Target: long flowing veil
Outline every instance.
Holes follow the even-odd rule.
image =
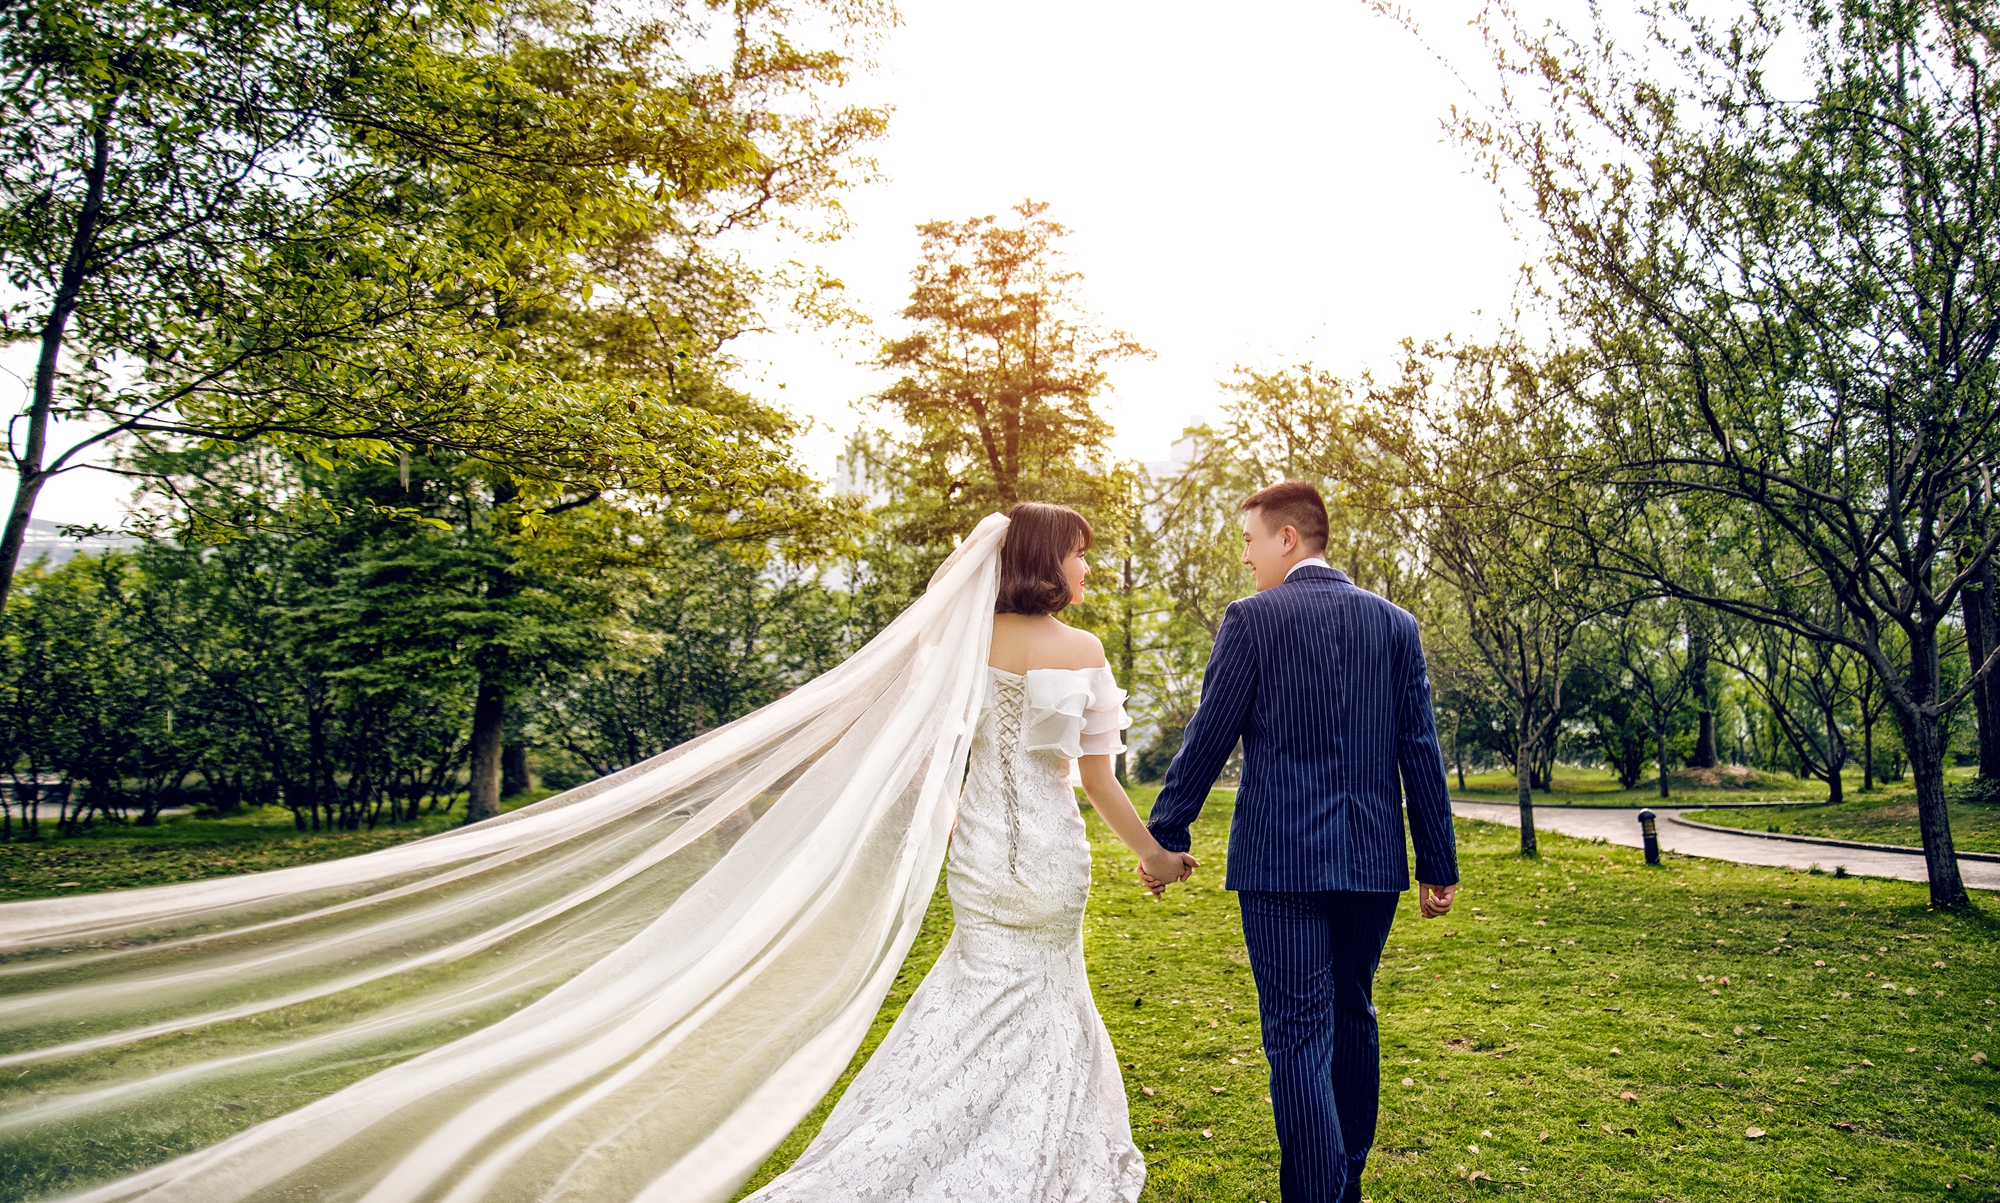
[[[983,686],[1004,517],[992,516],[963,541],[918,601],[850,660],[767,707],[632,768],[490,821],[346,860],[196,883],[0,906],[0,1194],[205,1203],[277,1198],[398,1203],[421,1200],[725,1201],[834,1083],[863,1038],[911,944],[941,869]]]

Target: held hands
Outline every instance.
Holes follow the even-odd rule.
[[[1445,915],[1451,907],[1458,889],[1458,885],[1437,886],[1420,883],[1418,889],[1420,909],[1423,918],[1430,919]]]
[[[1162,896],[1167,885],[1187,880],[1199,866],[1199,860],[1189,853],[1178,853],[1155,847],[1154,852],[1140,859],[1137,870],[1147,889],[1156,897]]]

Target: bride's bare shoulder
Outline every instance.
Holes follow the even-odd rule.
[[[1051,616],[1029,616],[1014,614],[996,614],[989,664],[1004,671],[1020,674],[1037,669],[1084,669],[1104,666],[1107,661],[1100,639],[1088,632],[1068,626]]]
[[[1068,668],[1091,668],[1107,666],[1108,662],[1101,640],[1092,633],[1057,622],[1062,633],[1064,658],[1075,662],[1049,666]]]

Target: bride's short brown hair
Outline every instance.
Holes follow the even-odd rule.
[[[1040,615],[1057,613],[1070,603],[1071,589],[1062,565],[1071,554],[1090,548],[1094,536],[1089,522],[1079,513],[1061,505],[1025,501],[1012,507],[1007,514],[1010,524],[1006,532],[1000,558],[999,583],[995,612]]]

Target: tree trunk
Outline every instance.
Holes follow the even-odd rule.
[[[470,776],[466,823],[475,823],[497,815],[501,791],[502,753],[506,712],[504,684],[504,652],[489,657],[489,665],[482,673],[474,707],[470,754]]]
[[[1844,800],[1842,769],[1846,758],[1845,751],[1840,739],[1833,713],[1829,710],[1826,715],[1826,777],[1829,787],[1829,804],[1838,804]]]
[[[1670,786],[1668,776],[1667,751],[1665,740],[1667,732],[1663,723],[1656,723],[1654,731],[1656,743],[1657,769],[1658,780],[1657,784],[1659,797],[1664,800],[1670,796]]]
[[[1461,792],[1465,792],[1465,759],[1461,735],[1463,719],[1462,714],[1455,713],[1452,731],[1452,754],[1458,782],[1458,787]]]
[[[501,797],[513,796],[527,792],[533,786],[528,766],[525,744],[515,741],[503,744],[501,763]]]
[[[0,610],[4,610],[35,502],[50,473],[46,471],[47,437],[66,326],[75,309],[96,249],[96,237],[102,222],[104,190],[108,171],[110,104],[96,113],[91,130],[92,160],[86,176],[86,191],[52,302],[40,332],[40,344],[23,452],[15,461],[17,468],[16,494],[0,537]]]
[[[1864,743],[1863,756],[1864,782],[1863,788],[1864,792],[1874,791],[1873,728],[1874,716],[1864,705],[1863,722],[1863,739]]]
[[[1975,671],[1993,654],[2000,641],[1991,594],[1992,567],[1990,559],[1967,583],[1961,594],[1961,606],[1970,664]],[[2000,779],[2000,673],[1990,671],[1971,690],[1974,705],[1980,778]]]
[[[1898,709],[1916,791],[1919,822],[1929,882],[1931,905],[1941,910],[1956,910],[1970,905],[1957,863],[1944,790],[1942,725],[1933,717],[1920,713],[1912,714]]]
[[[1533,758],[1536,748],[1530,733],[1530,722],[1524,705],[1515,760],[1517,775],[1517,802],[1519,810],[1520,842],[1520,854],[1524,857],[1533,857],[1539,854],[1534,823],[1531,778]]]
[[[1706,635],[1690,629],[1690,659],[1688,667],[1689,679],[1698,717],[1698,733],[1691,764],[1702,769],[1715,767],[1717,760],[1715,733],[1715,716],[1709,688]],[[1692,629],[1700,624],[1690,624]]]

